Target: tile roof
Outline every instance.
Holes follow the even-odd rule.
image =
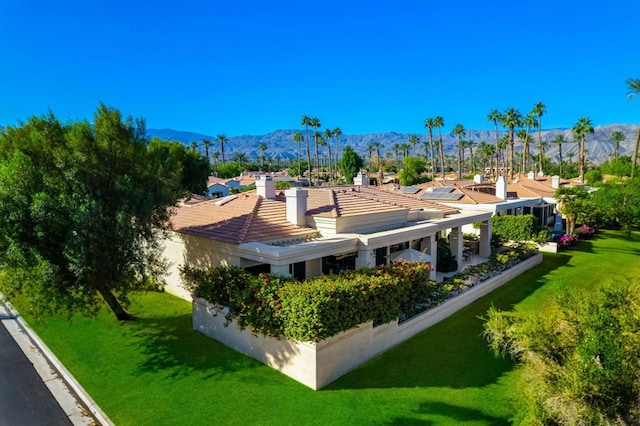
[[[303,239],[317,236],[317,231],[313,228],[295,225],[286,220],[286,201],[283,191],[277,192],[276,199],[270,200],[261,198],[253,191],[220,199],[212,200],[194,196],[179,205],[172,219],[173,230],[179,232],[232,243],[257,242],[272,242],[290,239]],[[459,212],[455,208],[401,194],[397,194],[371,187],[343,186],[337,187],[312,188],[308,189],[307,214],[328,217],[345,217],[423,208],[439,210],[446,214],[453,214]]]

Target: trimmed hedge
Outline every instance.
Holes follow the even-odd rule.
[[[228,308],[227,324],[236,319],[239,329],[249,328],[253,333],[301,341],[319,341],[372,320],[375,325],[413,316],[440,303],[448,297],[446,286],[429,280],[430,266],[426,264],[415,264],[404,262],[398,262],[390,265],[344,272],[340,274],[322,276],[302,282],[269,274],[254,276],[240,268],[231,266],[201,270],[184,266],[181,272],[184,285],[194,296]]]
[[[532,214],[513,216],[514,215],[497,216],[493,216],[491,220],[492,222],[492,238],[502,243],[510,241],[536,241],[539,236],[539,228],[537,218]],[[542,236],[544,239],[546,242],[546,236]]]

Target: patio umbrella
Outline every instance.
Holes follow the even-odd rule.
[[[432,261],[431,256],[425,253],[418,250],[411,248],[409,248],[402,251],[388,255],[387,259],[391,261],[399,261],[403,260],[413,262],[424,262],[428,263]]]

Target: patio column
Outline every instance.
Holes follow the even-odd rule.
[[[429,235],[429,254],[432,259],[431,265],[432,269],[430,273],[430,280],[436,281],[437,277],[437,271],[436,273],[437,263],[437,234]]]
[[[291,277],[289,266],[291,266],[289,264],[283,265],[273,265],[272,263],[271,268],[271,273],[279,275],[285,277]]]
[[[462,271],[462,264],[463,244],[462,231],[460,227],[456,227],[451,229],[449,241],[450,247],[452,254],[456,259],[458,266],[457,271]]]
[[[491,254],[491,237],[492,233],[491,222],[492,221],[488,220],[482,222],[480,228],[480,232],[479,257],[489,257]]]
[[[358,251],[358,255],[356,259],[356,269],[359,269],[363,267],[374,267],[376,262],[376,254],[374,250],[367,249],[363,250],[362,249]]]

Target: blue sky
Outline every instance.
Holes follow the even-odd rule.
[[[447,132],[458,122],[468,129],[491,129],[485,118],[490,110],[514,107],[526,114],[540,100],[547,106],[542,128],[570,127],[583,115],[591,117],[595,125],[640,122],[640,101],[626,102],[626,77],[640,78],[640,28],[635,21],[640,14],[639,0],[601,1],[436,1],[414,0],[377,1],[325,0],[321,2],[288,1],[204,0],[183,1],[111,0],[82,1],[0,0],[0,125],[10,125],[50,109],[61,119],[89,119],[100,101],[117,108],[127,115],[146,117],[147,126],[233,136],[265,133],[279,129],[298,128],[301,115],[318,116],[324,127],[339,127],[348,134],[394,131],[424,134],[424,118],[443,115]]]

